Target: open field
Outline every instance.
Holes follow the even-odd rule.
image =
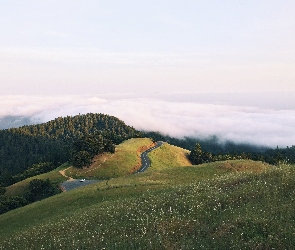
[[[72,191],[63,193],[47,199],[7,213],[0,216],[0,225],[7,225],[0,228],[0,249],[40,249],[44,248],[63,249],[83,248],[92,249],[102,248],[111,249],[202,249],[225,248],[260,249],[290,249],[294,246],[295,226],[295,216],[294,212],[295,198],[295,166],[272,167],[259,162],[247,161],[227,161],[225,162],[216,162],[199,166],[166,168],[159,171],[152,171],[127,177],[115,178]]]

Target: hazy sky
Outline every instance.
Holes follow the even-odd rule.
[[[112,0],[105,1],[93,0],[78,1],[74,0],[44,0],[40,1],[0,0],[0,95],[47,95],[96,94],[122,92],[139,94],[143,93],[196,92],[263,91],[268,90],[295,91],[295,0],[227,0],[223,1],[211,0],[202,1],[194,0],[179,1],[171,0],[126,1]]]
[[[170,0],[123,0],[86,0],[82,1],[72,0],[0,0],[0,118],[9,115],[29,116],[36,122],[47,121],[56,117],[88,112],[104,113],[116,116],[138,129],[155,130],[175,136],[203,136],[215,134],[223,138],[275,146],[293,145],[295,141],[294,125],[295,119],[295,0],[289,0],[186,0],[182,1]]]

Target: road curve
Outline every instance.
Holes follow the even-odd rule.
[[[72,177],[66,176],[65,171],[68,169],[66,169],[62,171],[58,171],[64,176],[70,178],[70,179],[62,183],[61,186],[63,191],[69,191],[73,189],[91,184],[101,181],[102,180],[87,180],[81,181],[78,179],[73,179]],[[158,141],[155,146],[152,147],[145,151],[141,154],[141,160],[142,164],[140,169],[133,174],[135,174],[143,172],[149,167],[151,163],[149,157],[148,158],[148,153],[157,148],[161,146],[163,143],[162,141]]]
[[[150,148],[142,153],[141,156],[141,161],[142,163],[141,168],[134,173],[135,174],[143,172],[149,167],[151,163],[149,157],[148,158],[148,153],[157,148],[161,146],[164,143],[161,141],[156,142],[156,145],[151,148]]]
[[[80,181],[80,179],[74,179],[70,181],[69,180],[62,183],[61,185],[63,189],[63,191],[69,191],[80,187],[89,185],[95,183],[102,181],[100,180],[88,180]]]
[[[60,188],[63,192],[72,190],[73,189],[88,185],[101,181],[102,180],[86,180],[82,181],[79,179],[74,179],[71,177],[66,175],[65,171],[70,168],[69,166],[67,169],[61,170],[58,172],[65,177],[70,178],[67,181],[63,182],[60,186]]]

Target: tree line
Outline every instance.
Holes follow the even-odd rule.
[[[216,154],[203,150],[200,143],[196,143],[195,148],[190,152],[189,157],[190,161],[196,165],[210,162],[227,160],[248,159],[258,161],[262,161],[268,163],[272,165],[289,164],[295,164],[295,146],[289,147],[285,149],[279,149],[278,147],[275,149],[269,149],[263,152],[247,152],[237,153],[231,152]]]
[[[164,135],[158,132],[144,132],[144,136],[151,138],[156,141],[164,141],[170,144],[178,146],[187,149],[191,151],[195,148],[196,143],[200,144],[203,150],[210,152],[213,154],[224,154],[228,152],[234,153],[251,152],[263,152],[270,148],[269,147],[258,145],[251,144],[247,143],[238,143],[228,140],[222,140],[218,137],[214,135],[202,138],[194,137],[189,137],[179,138],[171,137],[167,135]]]
[[[281,163],[295,164],[295,146],[283,148],[275,147],[277,148],[272,148],[264,146],[255,145],[247,143],[238,143],[228,140],[224,141],[220,140],[217,136],[212,136],[205,138],[183,137],[185,138],[174,138],[167,135],[164,135],[158,132],[144,132],[144,136],[152,138],[155,141],[165,141],[171,144],[190,150],[194,154],[199,150],[198,147],[201,147],[203,162],[222,160],[237,159],[248,159],[262,161],[273,165],[277,165]]]
[[[72,157],[71,161],[74,167],[79,168],[87,167],[90,166],[95,155],[105,152],[115,153],[115,146],[112,142],[111,140],[104,138],[102,135],[95,133],[91,135],[86,135],[74,141],[73,146]]]

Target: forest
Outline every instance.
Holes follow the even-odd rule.
[[[64,118],[60,117],[45,123],[34,125],[28,125],[17,128],[12,128],[4,130],[0,130],[0,186],[7,186],[20,180],[29,177],[29,172],[32,176],[42,172],[50,171],[65,162],[70,161],[81,151],[89,151],[90,156],[105,151],[110,151],[114,150],[114,145],[118,144],[127,139],[141,136],[141,133],[132,127],[127,125],[122,121],[115,117],[102,114],[95,114],[89,113],[84,115],[68,116]],[[91,140],[96,143],[89,144]],[[47,166],[45,169],[43,163]]]

